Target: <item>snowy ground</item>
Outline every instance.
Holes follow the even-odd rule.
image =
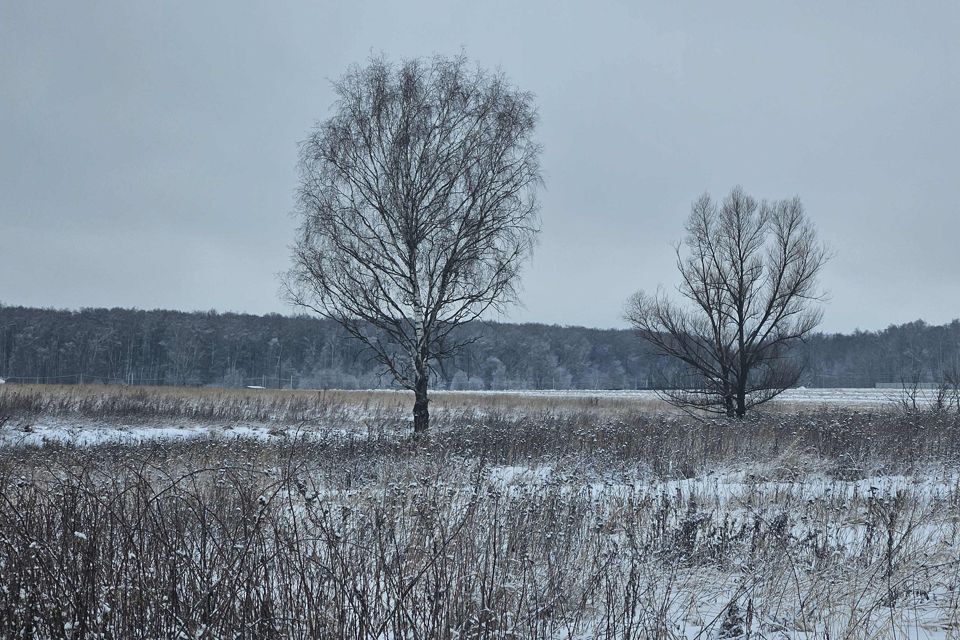
[[[848,406],[871,405],[875,406],[892,405],[902,397],[902,392],[895,389],[857,388],[833,388],[825,389],[797,388],[787,390],[777,398],[776,402],[787,405],[800,405]],[[496,391],[445,391],[440,393],[446,394],[522,396],[556,398],[594,398],[648,401],[657,401],[659,397],[656,391],[646,390],[500,390]],[[918,401],[932,399],[933,390],[919,390]]]
[[[330,411],[317,423],[176,419],[105,420],[67,415],[18,416],[0,426],[0,490],[15,508],[0,511],[0,608],[12,613],[0,636],[21,637],[31,620],[48,620],[55,605],[70,615],[51,629],[75,628],[80,619],[123,638],[124,622],[145,615],[166,635],[234,637],[247,623],[245,604],[211,574],[219,571],[287,620],[284,634],[308,636],[310,619],[323,620],[328,637],[557,638],[903,638],[943,640],[960,637],[960,479],[955,414],[860,410],[894,406],[896,391],[875,389],[791,390],[782,402],[800,412],[771,412],[763,421],[712,425],[646,409],[652,392],[464,392],[463,401],[476,409],[452,410],[459,392],[443,392],[434,436],[410,440],[406,403]],[[511,403],[498,414],[484,396],[624,399],[625,413],[562,411],[560,403]],[[201,623],[154,594],[172,584],[187,603],[203,600],[215,614]],[[89,617],[67,586],[86,584],[109,612]],[[393,620],[394,632],[364,635],[364,626]],[[136,593],[116,593],[118,583],[152,585]],[[37,574],[32,558],[40,558],[48,570]],[[80,560],[97,556],[94,570]]]
[[[578,484],[569,472],[546,466],[508,466],[491,468],[489,477],[518,499],[554,484],[562,494],[587,494],[600,520],[629,504],[663,501],[685,506],[666,515],[667,525],[680,533],[675,544],[700,560],[696,567],[677,566],[660,568],[673,576],[671,584],[662,595],[671,638],[757,637],[768,638],[880,637],[922,639],[957,638],[959,633],[957,581],[960,565],[957,512],[949,506],[960,494],[960,468],[931,467],[915,475],[877,476],[848,480],[826,477],[814,470],[808,475],[790,480],[768,478],[777,473],[776,465],[756,465],[744,470],[721,471],[698,477],[676,480],[647,478],[624,483],[609,479]],[[787,564],[778,571],[740,556],[731,564],[704,562],[701,553],[709,558],[746,524],[771,536]],[[890,543],[890,581],[875,580],[877,567],[870,568],[871,548],[883,547],[885,535]],[[740,631],[724,637],[720,621],[729,618]],[[739,603],[740,616],[730,616],[731,602]],[[744,616],[744,602],[753,615]]]
[[[199,420],[179,418],[99,419],[68,415],[39,415],[13,418],[0,428],[0,446],[34,446],[49,442],[87,446],[103,443],[130,443],[160,440],[177,440],[199,437],[268,439],[302,434],[303,429],[289,424],[258,421]],[[515,391],[437,391],[433,396],[447,412],[462,404],[462,411],[475,416],[482,416],[490,410],[484,406],[505,398],[519,401],[509,410],[519,414],[524,411],[523,399],[587,400],[592,398],[620,403],[627,408],[635,404],[643,407],[658,406],[658,397],[655,391],[607,390],[519,390]],[[897,390],[868,388],[864,389],[790,389],[778,398],[770,408],[805,410],[820,408],[894,408],[900,395]],[[383,422],[385,417],[401,424],[408,420],[405,392],[376,391],[379,397],[390,397],[394,401],[388,406],[378,406],[365,402],[340,409],[336,416],[342,419],[333,424],[329,414],[325,414],[320,424],[310,427],[326,437],[338,433],[344,436],[358,437],[373,423]],[[930,398],[931,391],[921,391],[918,400],[921,404]],[[349,424],[342,422],[345,416]]]
[[[267,424],[256,424],[236,425],[212,423],[200,423],[188,420],[144,421],[133,423],[66,417],[44,416],[35,419],[14,421],[0,431],[0,447],[29,447],[55,444],[88,447],[106,444],[133,444],[160,441],[176,441],[200,438],[212,438],[230,440],[243,439],[265,441],[298,435],[298,427]],[[348,430],[340,430],[341,435],[347,436]],[[333,433],[328,429],[325,434]]]

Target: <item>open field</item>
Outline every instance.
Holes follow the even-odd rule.
[[[270,422],[300,422],[306,418],[313,419],[342,410],[350,413],[409,412],[412,402],[412,393],[398,390],[319,390],[235,389],[211,387],[173,387],[94,385],[12,385],[0,385],[0,413],[38,415],[79,416],[97,418],[190,418],[204,420],[240,420]],[[654,392],[524,392],[502,391],[482,392],[431,391],[431,410],[446,411],[478,410],[509,411],[608,409],[665,409],[666,405],[659,400]]]
[[[408,435],[409,398],[399,393],[9,387],[0,393],[6,423],[0,433],[0,638],[149,638],[952,638],[960,636],[960,421],[954,411],[901,413],[889,403],[851,406],[801,401],[743,421],[703,421],[663,410],[653,399],[621,394],[555,397],[542,394],[438,394],[434,403],[435,431],[417,440]]]
[[[32,445],[50,441],[88,445],[106,442],[132,442],[211,435],[263,438],[272,433],[352,432],[359,430],[407,430],[413,394],[395,390],[293,390],[93,385],[34,385],[0,384],[0,427],[6,420],[7,428],[0,428],[0,445]],[[610,419],[640,411],[677,415],[681,413],[660,399],[654,391],[567,390],[559,391],[436,391],[431,394],[431,413],[442,422],[457,423],[491,415],[521,417],[546,413],[567,415],[586,412]],[[886,389],[794,389],[768,405],[767,412],[788,414],[836,407],[881,412],[897,410],[898,391]]]
[[[10,385],[0,385],[0,415],[79,416],[93,418],[179,418],[220,421],[297,422],[307,419],[317,419],[341,409],[353,413],[406,411],[413,400],[409,392],[390,390],[296,390],[96,385]],[[523,390],[519,391],[436,391],[431,393],[431,408],[442,412],[475,409],[486,411],[588,410],[671,410],[652,390]],[[896,389],[790,389],[769,405],[772,410],[807,410],[818,407],[841,406],[879,409],[894,406],[901,394]],[[933,391],[920,391],[922,400]]]

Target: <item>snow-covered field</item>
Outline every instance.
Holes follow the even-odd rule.
[[[836,637],[953,638],[959,634],[957,581],[960,570],[956,510],[946,505],[958,497],[960,469],[929,469],[919,475],[870,477],[843,481],[814,473],[788,481],[766,478],[759,467],[678,480],[644,479],[621,484],[609,478],[578,485],[567,474],[548,467],[509,466],[491,469],[491,476],[516,500],[536,494],[537,488],[552,486],[563,495],[586,495],[595,509],[599,527],[626,505],[669,503],[681,505],[667,515],[646,513],[653,521],[663,517],[672,533],[672,561],[656,566],[661,575],[646,575],[645,593],[656,600],[663,618],[662,637],[693,638],[701,637],[816,638]],[[609,541],[618,552],[638,552],[629,529],[613,528]],[[732,550],[745,538],[755,537],[750,552]],[[635,520],[629,526],[646,526]]]
[[[267,441],[281,438],[310,436],[302,427],[266,423],[232,424],[186,420],[149,420],[133,422],[72,417],[44,416],[39,418],[13,422],[0,430],[0,447],[35,447],[52,444],[91,447],[100,445],[139,444],[161,441],[179,441],[200,438],[206,439]],[[346,437],[353,432],[360,437],[356,430],[340,429],[324,429],[323,437],[331,437],[336,434]]]
[[[68,397],[59,411],[10,416],[0,433],[0,637],[281,637],[577,639],[602,638],[960,638],[960,420],[954,412],[895,412],[890,390],[795,390],[784,400],[798,411],[773,411],[759,420],[710,423],[659,410],[644,392],[438,393],[434,433],[428,438],[410,438],[406,396],[379,392],[293,406],[294,396],[239,395],[134,397],[135,403]],[[148,402],[171,415],[121,417]],[[290,420],[281,416],[305,415],[323,405],[315,420]]]
[[[133,417],[113,416],[106,410],[102,418],[83,414],[99,413],[100,409],[85,412],[75,411],[66,402],[67,409],[12,417],[0,429],[0,446],[34,446],[49,442],[87,446],[103,443],[132,443],[168,439],[178,440],[199,437],[270,439],[304,434],[303,420],[290,418],[289,399],[281,392],[265,390],[266,397],[279,404],[276,410],[238,408],[232,405],[221,411],[226,417],[194,418],[180,406],[174,406],[176,415],[137,415]],[[546,410],[560,410],[569,405],[578,409],[593,407],[592,400],[601,408],[617,407],[622,409],[667,410],[654,391],[608,390],[519,390],[515,391],[439,391],[434,393],[434,403],[441,415],[455,413],[459,416],[482,416],[493,410],[519,415]],[[379,390],[363,392],[342,392],[333,405],[324,400],[319,410],[311,412],[309,403],[295,413],[310,423],[305,432],[320,431],[326,438],[331,432],[358,437],[371,426],[391,421],[399,428],[405,428],[408,420],[409,405],[407,392]],[[902,395],[897,389],[790,389],[769,406],[772,410],[803,411],[821,408],[894,409]],[[932,400],[932,391],[920,390],[917,400],[921,406]],[[304,397],[325,397],[326,392],[297,391]],[[211,402],[236,402],[232,396],[225,395],[223,400],[215,396]],[[183,403],[184,399],[178,396],[165,401]],[[250,416],[238,419],[231,416]],[[206,410],[202,414],[218,412]]]
[[[332,432],[359,437],[370,424],[393,420],[399,428],[407,428],[407,393],[396,391],[355,392],[356,404],[339,406],[333,416],[328,409],[306,429],[288,420],[244,420],[200,419],[180,417],[138,417],[134,420],[108,416],[100,418],[72,414],[15,416],[0,428],[0,446],[35,446],[50,442],[88,446],[104,443],[131,443],[170,439],[177,440],[202,437],[269,439],[299,435],[320,429],[327,438]],[[516,414],[525,412],[524,399],[537,400],[549,408],[552,401],[612,401],[618,406],[663,408],[655,391],[606,391],[584,390],[534,391],[437,391],[434,396],[448,414],[452,410],[479,416],[489,411],[488,407],[509,400],[514,403],[506,410]],[[779,409],[852,408],[894,408],[901,395],[898,391],[887,389],[791,389],[778,398],[771,407]],[[918,400],[921,404],[932,399],[931,391],[921,391]],[[359,400],[365,392],[373,395],[379,401]]]
[[[777,398],[776,402],[787,405],[798,404],[804,405],[847,406],[871,405],[876,406],[892,405],[898,402],[903,395],[901,391],[894,389],[862,388],[832,388],[826,389],[796,388],[787,390]],[[552,398],[594,398],[648,401],[657,401],[659,397],[656,391],[646,390],[506,390],[502,391],[446,391],[442,394],[487,395],[521,396]],[[933,399],[934,392],[930,390],[918,390],[918,401],[928,401]]]

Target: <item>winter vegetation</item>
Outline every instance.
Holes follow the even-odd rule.
[[[677,406],[742,418],[749,409],[765,404],[799,383],[804,363],[791,355],[791,347],[803,341],[818,326],[823,312],[813,304],[821,299],[817,277],[828,256],[798,198],[772,202],[759,202],[737,187],[719,204],[706,194],[694,203],[686,225],[685,252],[677,247],[677,263],[681,276],[679,292],[684,302],[677,304],[661,291],[653,295],[638,292],[627,306],[626,317],[641,335],[659,353],[680,362],[681,374],[664,387],[664,397]]]
[[[0,638],[324,638],[391,639],[960,638],[960,321],[938,327],[918,323],[850,335],[819,335],[820,271],[829,254],[798,198],[759,202],[737,186],[719,203],[705,195],[694,203],[677,256],[680,301],[662,292],[635,295],[625,309],[632,331],[485,322],[519,300],[519,278],[539,234],[540,152],[534,96],[461,56],[391,61],[382,56],[350,69],[333,84],[337,102],[300,145],[296,236],[281,295],[305,315],[291,317],[114,309],[47,310],[0,307]]]
[[[308,389],[366,389],[395,387],[379,365],[333,321],[313,317],[121,309],[52,310],[0,305],[0,376],[12,382],[133,384],[147,386],[178,385],[229,387],[257,386]],[[460,330],[475,339],[434,372],[434,388],[453,390],[582,390],[653,389],[681,372],[674,362],[656,354],[631,330],[482,322]],[[810,388],[867,388],[881,382],[900,386],[903,381],[932,384],[951,378],[960,368],[960,320],[946,325],[929,325],[919,321],[882,330],[837,334],[814,333],[793,347],[797,359],[805,364],[798,385]]]
[[[353,338],[362,343],[395,383],[414,392],[414,430],[421,433],[429,428],[428,392],[432,373],[471,340],[456,329],[515,300],[518,275],[530,253],[538,230],[536,190],[540,183],[539,146],[534,137],[537,115],[532,95],[513,87],[503,74],[473,68],[463,55],[455,58],[410,59],[397,66],[382,57],[348,71],[335,85],[338,97],[335,112],[301,146],[301,175],[298,212],[302,222],[285,286],[289,301],[338,323]]]
[[[308,392],[284,391],[5,385],[0,394],[0,568],[0,637],[711,638],[948,638],[959,631],[960,415],[928,405],[912,412],[893,402],[855,407],[783,401],[777,412],[750,414],[744,419],[699,420],[648,398],[450,393],[436,395],[430,435],[413,437],[408,426],[408,392]]]

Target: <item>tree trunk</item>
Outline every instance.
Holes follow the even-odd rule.
[[[424,433],[429,429],[428,390],[428,374],[418,374],[415,385],[415,400],[413,409],[414,423],[414,433]]]
[[[743,418],[746,413],[746,397],[745,382],[738,382],[736,401],[736,418]]]
[[[727,418],[733,418],[735,415],[735,411],[733,387],[732,383],[729,380],[729,373],[725,368],[723,371],[724,380],[723,387],[725,413]]]

